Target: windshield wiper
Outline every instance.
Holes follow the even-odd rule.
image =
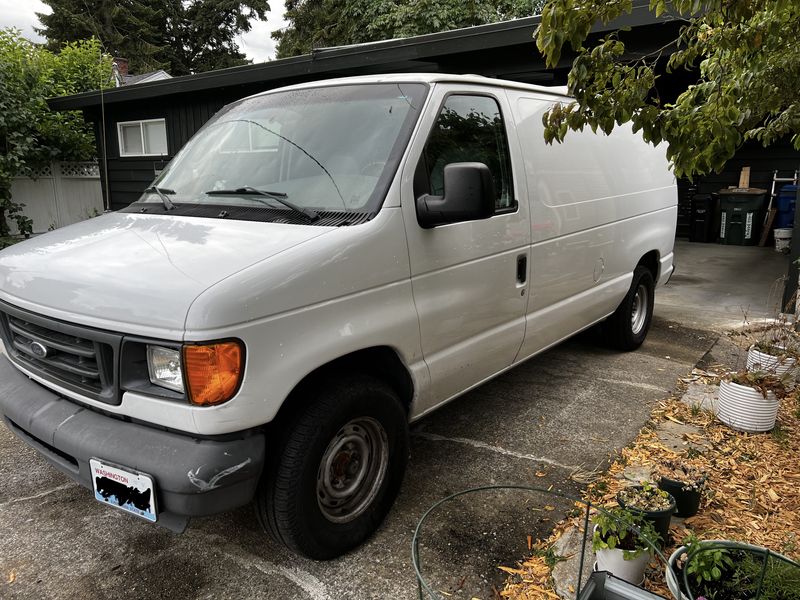
[[[248,119],[233,119],[230,121],[222,121],[218,123],[226,123],[235,121],[240,122],[245,122],[257,126],[275,136],[290,144],[299,150],[320,167],[320,168],[330,180],[342,202],[344,211],[348,212],[347,205],[339,187],[331,174],[325,166],[307,150],[292,140],[271,129],[256,121]]]
[[[211,190],[204,193],[211,196],[216,195],[260,195],[275,200],[293,211],[303,215],[311,221],[317,221],[320,217],[316,211],[296,205],[288,200],[288,194],[281,192],[274,192],[265,190],[261,190],[250,186],[244,186],[236,189]],[[268,203],[264,202],[263,203],[268,205]]]
[[[157,186],[150,186],[143,191],[146,193],[156,193],[161,200],[166,210],[173,210],[175,207],[174,203],[168,198],[167,194],[175,194],[175,191],[170,189],[155,187]]]

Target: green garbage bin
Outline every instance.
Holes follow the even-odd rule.
[[[767,191],[759,188],[740,188],[738,189],[725,189],[718,192],[720,203],[720,243],[732,245],[757,245],[759,241],[765,213],[765,202],[767,195]]]

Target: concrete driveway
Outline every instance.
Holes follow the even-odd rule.
[[[632,354],[608,352],[589,332],[553,349],[461,398],[413,427],[412,458],[400,498],[382,529],[364,547],[336,561],[320,563],[299,559],[266,539],[249,508],[217,517],[195,520],[184,535],[175,535],[98,504],[87,490],[70,482],[0,427],[0,598],[109,598],[146,598],[383,599],[402,600],[416,597],[416,585],[410,559],[412,533],[423,511],[446,495],[466,488],[502,483],[533,485],[567,493],[576,493],[586,472],[605,466],[610,455],[633,439],[654,406],[713,344],[717,327],[736,318],[731,305],[765,302],[765,282],[783,275],[787,260],[766,249],[678,244],[679,277],[661,293],[651,334],[642,349]],[[462,598],[485,593],[503,580],[495,565],[512,563],[526,552],[525,536],[488,531],[478,523],[520,519],[528,532],[547,531],[566,503],[542,511],[520,496],[515,500],[485,500],[465,503],[440,517],[424,540],[425,567],[436,586]],[[757,277],[743,280],[738,259],[745,256]],[[699,298],[728,300],[699,308]]]

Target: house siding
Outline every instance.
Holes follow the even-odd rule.
[[[778,169],[780,177],[788,177],[793,175],[794,171],[800,167],[800,152],[794,149],[788,140],[784,140],[766,148],[756,143],[745,144],[725,166],[721,173],[704,176],[698,180],[698,190],[702,193],[713,193],[730,186],[738,186],[741,169],[747,166],[751,167],[750,182],[750,187],[771,190],[773,175],[774,171]]]
[[[696,194],[714,194],[726,188],[738,186],[740,174],[743,167],[750,166],[750,187],[771,191],[774,171],[778,170],[778,176],[782,178],[792,177],[795,171],[800,169],[800,151],[795,150],[789,140],[782,140],[766,148],[757,143],[748,143],[738,150],[734,157],[728,161],[721,172],[695,178]],[[689,237],[691,214],[690,204],[691,200],[690,187],[693,183],[683,178],[678,181],[679,199],[679,212],[677,233],[678,237]],[[780,191],[781,186],[787,183],[778,183],[776,187],[776,193]]]

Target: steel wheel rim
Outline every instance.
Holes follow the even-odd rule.
[[[637,289],[633,299],[633,303],[631,315],[631,326],[633,334],[638,335],[644,327],[646,321],[648,310],[648,299],[649,295],[646,287],[640,284]]]
[[[370,417],[361,417],[350,421],[339,430],[328,445],[321,459],[318,471],[316,488],[318,505],[324,517],[333,523],[345,523],[355,519],[365,512],[377,495],[384,480],[388,466],[388,439],[384,428],[378,421]]]

